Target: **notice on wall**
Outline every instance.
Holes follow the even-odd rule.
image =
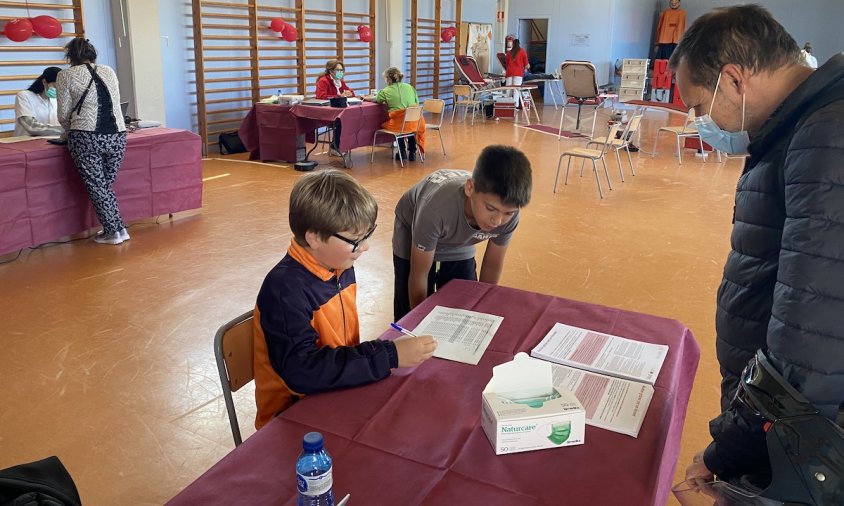
[[[586,47],[590,46],[590,34],[586,33],[579,33],[575,34],[572,34],[571,45],[574,46]]]

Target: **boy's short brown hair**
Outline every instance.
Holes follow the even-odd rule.
[[[378,211],[378,205],[370,193],[356,180],[347,174],[338,170],[331,169],[307,174],[299,178],[291,191],[289,209],[289,223],[295,239],[300,245],[307,246],[305,236],[308,231],[316,232],[325,241],[334,234],[345,231],[356,231],[362,234],[370,230],[375,224]]]
[[[532,185],[532,173],[530,163],[524,153],[513,147],[502,145],[490,145],[483,149],[476,162],[472,177],[476,191],[496,195],[501,199],[502,203],[520,208],[524,207],[530,202]]]

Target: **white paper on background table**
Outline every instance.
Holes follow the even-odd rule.
[[[53,136],[15,136],[3,138],[0,138],[0,143],[4,144],[22,142],[34,140],[41,140],[45,141],[51,139],[57,139],[61,136],[55,135]]]
[[[460,309],[436,306],[419,324],[412,332],[418,336],[431,335],[439,342],[434,356],[440,358],[476,365],[485,351],[502,321],[503,317],[495,315]]]

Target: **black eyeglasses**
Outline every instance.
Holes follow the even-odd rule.
[[[345,237],[337,233],[331,234],[335,237],[351,245],[352,245],[352,252],[356,251],[360,245],[362,243],[371,237],[377,227],[377,223],[361,238],[357,240],[353,240]]]

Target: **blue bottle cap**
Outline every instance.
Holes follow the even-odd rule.
[[[305,451],[318,451],[322,449],[324,445],[324,440],[322,434],[318,432],[310,432],[305,435],[303,441],[303,447]]]

